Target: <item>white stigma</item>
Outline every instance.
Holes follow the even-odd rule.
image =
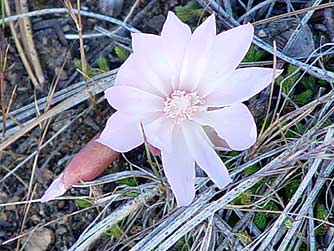
[[[192,119],[194,114],[195,113],[200,110],[202,105],[205,104],[205,100],[200,98],[200,96],[198,96],[197,92],[192,92],[190,93],[185,91],[179,90],[175,90],[166,100],[164,103],[164,112],[166,117],[170,118],[175,120],[175,123],[179,124],[183,121],[187,119]]]

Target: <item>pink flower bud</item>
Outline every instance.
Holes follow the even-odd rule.
[[[54,180],[41,199],[42,202],[46,202],[55,198],[62,195],[75,184],[81,181],[90,181],[94,179],[104,171],[119,155],[119,153],[114,151],[108,147],[101,144],[95,140],[100,136],[96,135],[78,154],[76,154],[69,164],[56,180]]]

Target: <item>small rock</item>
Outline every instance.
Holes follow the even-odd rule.
[[[99,2],[99,6],[102,13],[115,17],[117,17],[121,12],[123,8],[123,6],[124,0],[100,0]]]
[[[260,30],[259,30],[257,34],[258,36],[258,37],[262,38],[267,37],[267,33],[262,29]]]
[[[53,243],[55,239],[55,236],[53,231],[47,228],[43,228],[33,232],[27,242],[25,247],[25,251],[46,251],[49,245]],[[23,240],[23,244],[24,242],[26,240]]]
[[[34,221],[41,221],[41,219],[38,215],[34,214],[35,215],[32,215],[30,219]]]
[[[63,200],[59,200],[57,203],[57,208],[59,209],[63,209],[65,206],[65,201]]]
[[[6,222],[7,220],[7,216],[4,212],[0,212],[0,221],[2,221]]]
[[[57,234],[62,235],[63,235],[69,231],[64,227],[62,226],[57,229]]]

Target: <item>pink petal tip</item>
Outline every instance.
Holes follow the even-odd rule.
[[[41,203],[42,201],[44,203],[54,199],[64,194],[67,190],[64,185],[63,180],[64,173],[63,175],[63,173],[56,179],[55,179],[44,194],[41,199]]]

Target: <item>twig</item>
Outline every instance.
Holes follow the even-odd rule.
[[[321,10],[319,9],[329,8],[334,6],[334,2],[331,2],[323,4],[317,6],[313,6],[290,12],[275,16],[261,20],[251,23],[255,26],[256,26],[281,19],[288,17],[305,13],[310,11]]]
[[[36,76],[42,89],[45,89],[44,84],[45,80],[42,68],[37,53],[32,35],[32,31],[31,24],[29,17],[25,17],[19,20],[20,27],[21,41],[22,41],[31,64],[33,67],[35,71]],[[17,0],[15,1],[17,13],[19,14],[28,12],[28,5],[27,0]]]
[[[309,11],[304,15],[304,16],[301,21],[296,28],[293,33],[289,38],[282,51],[284,52],[282,53],[287,53],[298,37],[302,29],[307,23],[309,21],[315,10],[314,9]],[[323,0],[315,0],[312,6],[313,7],[317,7]]]
[[[82,74],[87,81],[88,77],[88,68],[87,63],[86,56],[83,39],[83,30],[82,32],[83,26],[82,28],[81,13],[80,0],[77,0],[77,7],[78,12],[77,17],[75,14],[73,10],[71,2],[69,0],[65,0],[64,3],[64,4],[68,11],[70,16],[75,24],[76,28],[78,32],[79,40],[80,52],[81,62],[81,66],[83,74]]]
[[[3,150],[22,136],[44,121],[68,109],[85,100],[90,97],[90,93],[94,95],[102,92],[108,87],[112,86],[117,70],[112,70],[114,71],[109,72],[110,76],[102,80],[101,82],[93,84],[73,96],[72,96],[56,106],[51,109],[25,126],[20,130],[4,141],[0,145],[0,152]]]
[[[315,200],[321,191],[321,189],[323,186],[326,180],[324,177],[329,177],[331,174],[334,168],[334,162],[329,163],[324,162],[327,163],[322,165],[327,167],[325,169],[321,174],[320,176],[316,181],[314,187],[307,198],[303,205],[299,211],[298,215],[294,221],[291,227],[283,239],[278,250],[281,251],[285,250],[291,239],[294,235],[295,234],[297,229],[300,225],[302,221],[303,216],[305,216],[310,208],[314,208],[312,206]],[[334,129],[330,129],[327,135],[325,136],[329,135],[329,137],[332,133],[333,135]]]
[[[84,235],[79,237],[79,239],[68,251],[82,251],[87,250],[88,247],[94,242],[109,228],[113,225],[117,223],[129,215],[135,212],[139,207],[143,206],[146,201],[152,198],[157,194],[159,194],[158,186],[155,187],[141,194],[134,199],[119,207],[112,213],[95,225],[88,231]]]
[[[24,66],[26,70],[28,75],[36,89],[41,90],[42,90],[42,88],[38,82],[30,66],[20,42],[18,38],[17,31],[16,33],[15,27],[12,21],[13,20],[10,20],[9,25],[11,31],[16,47],[21,59]],[[8,0],[3,0],[4,2],[7,16],[9,16],[11,15],[10,10],[9,3],[8,5]],[[0,21],[3,22],[3,20]],[[6,24],[6,19],[5,22]]]
[[[65,8],[51,8],[49,9],[44,9],[33,11],[27,13],[16,15],[10,16],[9,14],[4,20],[5,24],[6,23],[17,20],[24,17],[28,17],[44,15],[53,14],[61,14],[68,13],[68,10]],[[127,30],[131,32],[138,32],[140,31],[136,29],[128,24],[125,23],[115,18],[101,14],[82,10],[81,9],[80,14],[81,16],[85,16],[101,20],[115,24],[121,26]],[[76,9],[72,9],[73,14],[79,14],[79,11]],[[3,22],[2,18],[1,20],[0,18],[0,22]]]
[[[322,162],[322,160],[320,159],[315,159],[315,160],[304,178],[296,191],[289,202],[285,207],[283,212],[280,216],[271,227],[271,229],[269,233],[263,241],[259,249],[260,250],[265,250],[269,244],[272,240],[274,236],[279,229],[281,227],[288,215],[287,214],[296,204],[308,185],[311,181],[313,176],[316,172],[318,170],[319,166]],[[326,136],[325,141],[325,142],[330,140],[333,136],[334,132],[334,130],[329,129]],[[287,240],[291,240],[285,237],[281,246],[282,247],[287,244]]]

